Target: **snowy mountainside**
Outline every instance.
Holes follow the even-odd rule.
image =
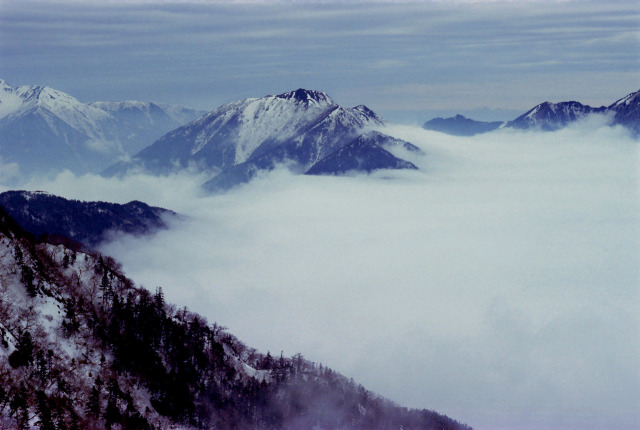
[[[316,163],[351,142],[355,138],[373,128],[380,128],[385,122],[371,110],[362,105],[344,109],[323,92],[301,89],[287,93],[243,100],[226,104],[194,121],[171,132],[140,152],[129,162],[118,163],[105,171],[106,175],[123,174],[130,170],[142,170],[157,174],[165,174],[177,168],[195,168],[209,172],[214,177],[204,187],[210,190],[226,189],[249,180],[259,171],[270,170],[279,165],[286,165],[295,173],[304,173]]]
[[[19,110],[11,115],[20,116],[39,109],[45,110],[56,116],[69,125],[93,139],[100,140],[105,140],[108,133],[102,128],[106,128],[113,119],[108,113],[102,110],[80,102],[78,100],[67,94],[49,87],[35,86],[21,86],[16,89],[16,94],[23,100]]]
[[[593,108],[574,101],[555,103],[545,102],[536,106],[519,117],[507,123],[505,127],[511,127],[520,129],[537,128],[547,131],[552,131],[563,127],[572,122],[591,114],[605,113],[607,109],[603,107],[597,108]]]
[[[200,316],[166,303],[160,287],[154,294],[136,286],[122,274],[116,262],[97,253],[86,253],[59,245],[36,242],[0,207],[0,424],[3,428],[136,429],[311,429],[466,429],[470,428],[436,412],[402,408],[374,394],[328,368],[309,362],[298,354],[290,358],[258,353],[216,324],[209,324]]]
[[[394,156],[390,151],[394,152],[398,149],[423,154],[420,149],[409,143],[383,134],[375,131],[371,131],[357,137],[351,142],[314,164],[305,174],[313,175],[330,174],[330,175],[341,174],[353,171],[360,172],[370,172],[380,169],[418,169],[414,164]]]
[[[119,204],[96,201],[88,202],[67,199],[44,192],[8,191],[0,194],[0,205],[27,231],[37,237],[44,235],[66,237],[82,243],[86,246],[93,247],[112,235],[121,233],[140,235],[150,234],[160,229],[167,228],[167,221],[178,216],[174,212],[161,208],[149,206],[143,202],[133,201],[126,204]]]
[[[50,173],[67,169],[77,173],[97,172],[120,159],[127,158],[168,131],[198,116],[201,112],[173,106],[163,107],[154,104],[137,102],[126,103],[83,103],[63,92],[46,86],[22,86],[14,88],[0,79],[0,157],[3,163],[17,163],[23,173],[30,174]]]
[[[614,123],[623,125],[629,128],[634,132],[636,136],[640,136],[640,90],[627,95],[607,107],[607,111],[614,113]]]

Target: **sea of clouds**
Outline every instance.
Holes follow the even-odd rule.
[[[150,237],[116,237],[100,249],[116,258],[134,281],[152,290],[162,285],[168,301],[185,306],[225,326],[247,344],[266,353],[292,355],[296,353],[333,368],[402,405],[436,410],[480,429],[627,429],[640,427],[640,290],[640,243],[639,144],[622,128],[605,126],[600,119],[594,118],[553,133],[503,130],[470,138],[449,136],[408,126],[389,126],[388,133],[416,144],[426,153],[413,159],[420,171],[389,171],[344,177],[295,176],[278,170],[222,195],[204,195],[198,186],[205,178],[192,176],[104,178],[63,173],[52,179],[34,179],[21,183],[21,188],[46,191],[69,198],[123,202],[137,199],[187,215],[168,229]]]

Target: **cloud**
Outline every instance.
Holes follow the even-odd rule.
[[[3,162],[2,158],[0,156],[0,184],[5,183],[13,183],[21,177],[19,165],[16,163],[7,163]]]
[[[638,14],[634,2],[543,2],[490,2],[287,2],[243,4],[200,2],[115,2],[100,4],[81,2],[56,3],[23,1],[1,3],[0,26],[0,76],[13,84],[45,84],[65,91],[84,101],[136,99],[175,103],[208,109],[237,98],[277,93],[303,87],[325,91],[349,105],[366,104],[383,115],[401,110],[423,111],[434,106],[466,110],[480,106],[526,109],[548,98],[573,99],[600,105],[634,90],[638,66]],[[402,99],[380,95],[382,85],[392,91],[431,85],[435,90],[404,93]]]
[[[186,173],[177,174],[160,177],[154,177],[146,175],[134,175],[122,178],[106,178],[98,175],[90,174],[78,176],[69,171],[65,171],[54,176],[36,177],[27,178],[23,175],[12,177],[10,184],[4,181],[0,182],[0,192],[10,189],[17,189],[46,191],[65,198],[88,201],[99,200],[118,203],[127,203],[133,200],[143,201],[153,205],[171,208],[175,205],[179,208],[175,211],[181,211],[179,202],[198,199],[202,194],[199,184],[205,181],[206,177],[202,175]]]
[[[471,138],[454,137],[407,126],[392,126],[387,132],[420,146],[426,154],[413,160],[421,171],[384,172],[352,177],[305,177],[279,170],[223,195],[203,196],[198,187],[203,178],[186,175],[158,178],[139,176],[118,179],[62,174],[52,180],[33,179],[22,188],[45,190],[71,198],[124,202],[137,199],[188,215],[187,219],[150,238],[120,238],[102,249],[122,262],[127,274],[150,290],[162,285],[168,300],[192,309],[227,327],[248,344],[271,353],[302,354],[351,376],[369,388],[404,405],[434,409],[482,429],[634,428],[640,425],[639,316],[640,197],[638,187],[638,144],[623,128],[603,126],[605,119],[596,117],[553,133],[504,130]]]

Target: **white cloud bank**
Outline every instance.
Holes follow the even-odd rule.
[[[472,138],[458,138],[409,127],[393,127],[390,132],[421,147],[427,154],[417,162],[422,170],[345,178],[292,176],[280,171],[244,187],[219,196],[200,196],[195,180],[185,177],[157,179],[138,177],[121,180],[61,175],[55,181],[28,185],[70,197],[124,202],[135,198],[181,212],[191,218],[151,238],[126,238],[105,246],[103,250],[120,260],[129,276],[150,289],[163,285],[168,300],[184,305],[226,326],[248,344],[267,352],[303,355],[334,368],[403,405],[437,410],[480,429],[627,429],[640,427],[639,302],[640,213],[638,144],[619,128],[603,127],[595,121],[552,133],[503,131]]]

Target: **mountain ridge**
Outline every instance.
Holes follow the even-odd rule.
[[[78,174],[101,171],[119,159],[126,158],[143,148],[168,131],[197,116],[201,112],[177,106],[155,104],[151,102],[103,102],[83,103],[70,95],[47,86],[25,85],[13,88],[5,80],[0,80],[0,156],[3,163],[17,163],[22,173],[43,174],[55,173],[66,169]]]
[[[554,103],[546,101],[537,105],[517,118],[506,123],[505,127],[521,129],[538,128],[544,131],[552,131],[560,129],[573,122],[588,115],[594,114],[607,113],[607,109],[603,107],[596,108],[573,101]]]
[[[123,234],[146,235],[168,227],[167,223],[170,218],[179,218],[176,213],[162,208],[152,207],[142,202],[132,201],[126,204],[120,204],[96,201],[90,202],[67,199],[44,192],[8,191],[0,194],[0,206],[26,230],[37,238],[43,236],[66,237],[92,248],[115,234]]]
[[[429,130],[438,131],[453,135],[462,136],[470,136],[495,130],[504,125],[504,122],[500,121],[487,122],[485,121],[478,121],[471,119],[459,114],[458,114],[453,117],[445,118],[440,117],[434,118],[424,123],[422,128]]]
[[[613,125],[621,125],[629,129],[636,137],[640,136],[640,90],[631,93],[608,106],[594,107],[574,101],[570,101],[554,103],[547,101],[540,103],[516,118],[501,125],[487,128],[488,124],[496,124],[477,121],[458,115],[447,118],[435,118],[426,122],[423,128],[455,135],[471,135],[488,132],[500,128],[512,128],[524,130],[531,129],[539,129],[543,131],[554,131],[562,128],[582,118],[592,115],[602,114],[610,116],[609,123]],[[467,127],[470,134],[462,134]],[[467,124],[460,125],[461,121]]]

